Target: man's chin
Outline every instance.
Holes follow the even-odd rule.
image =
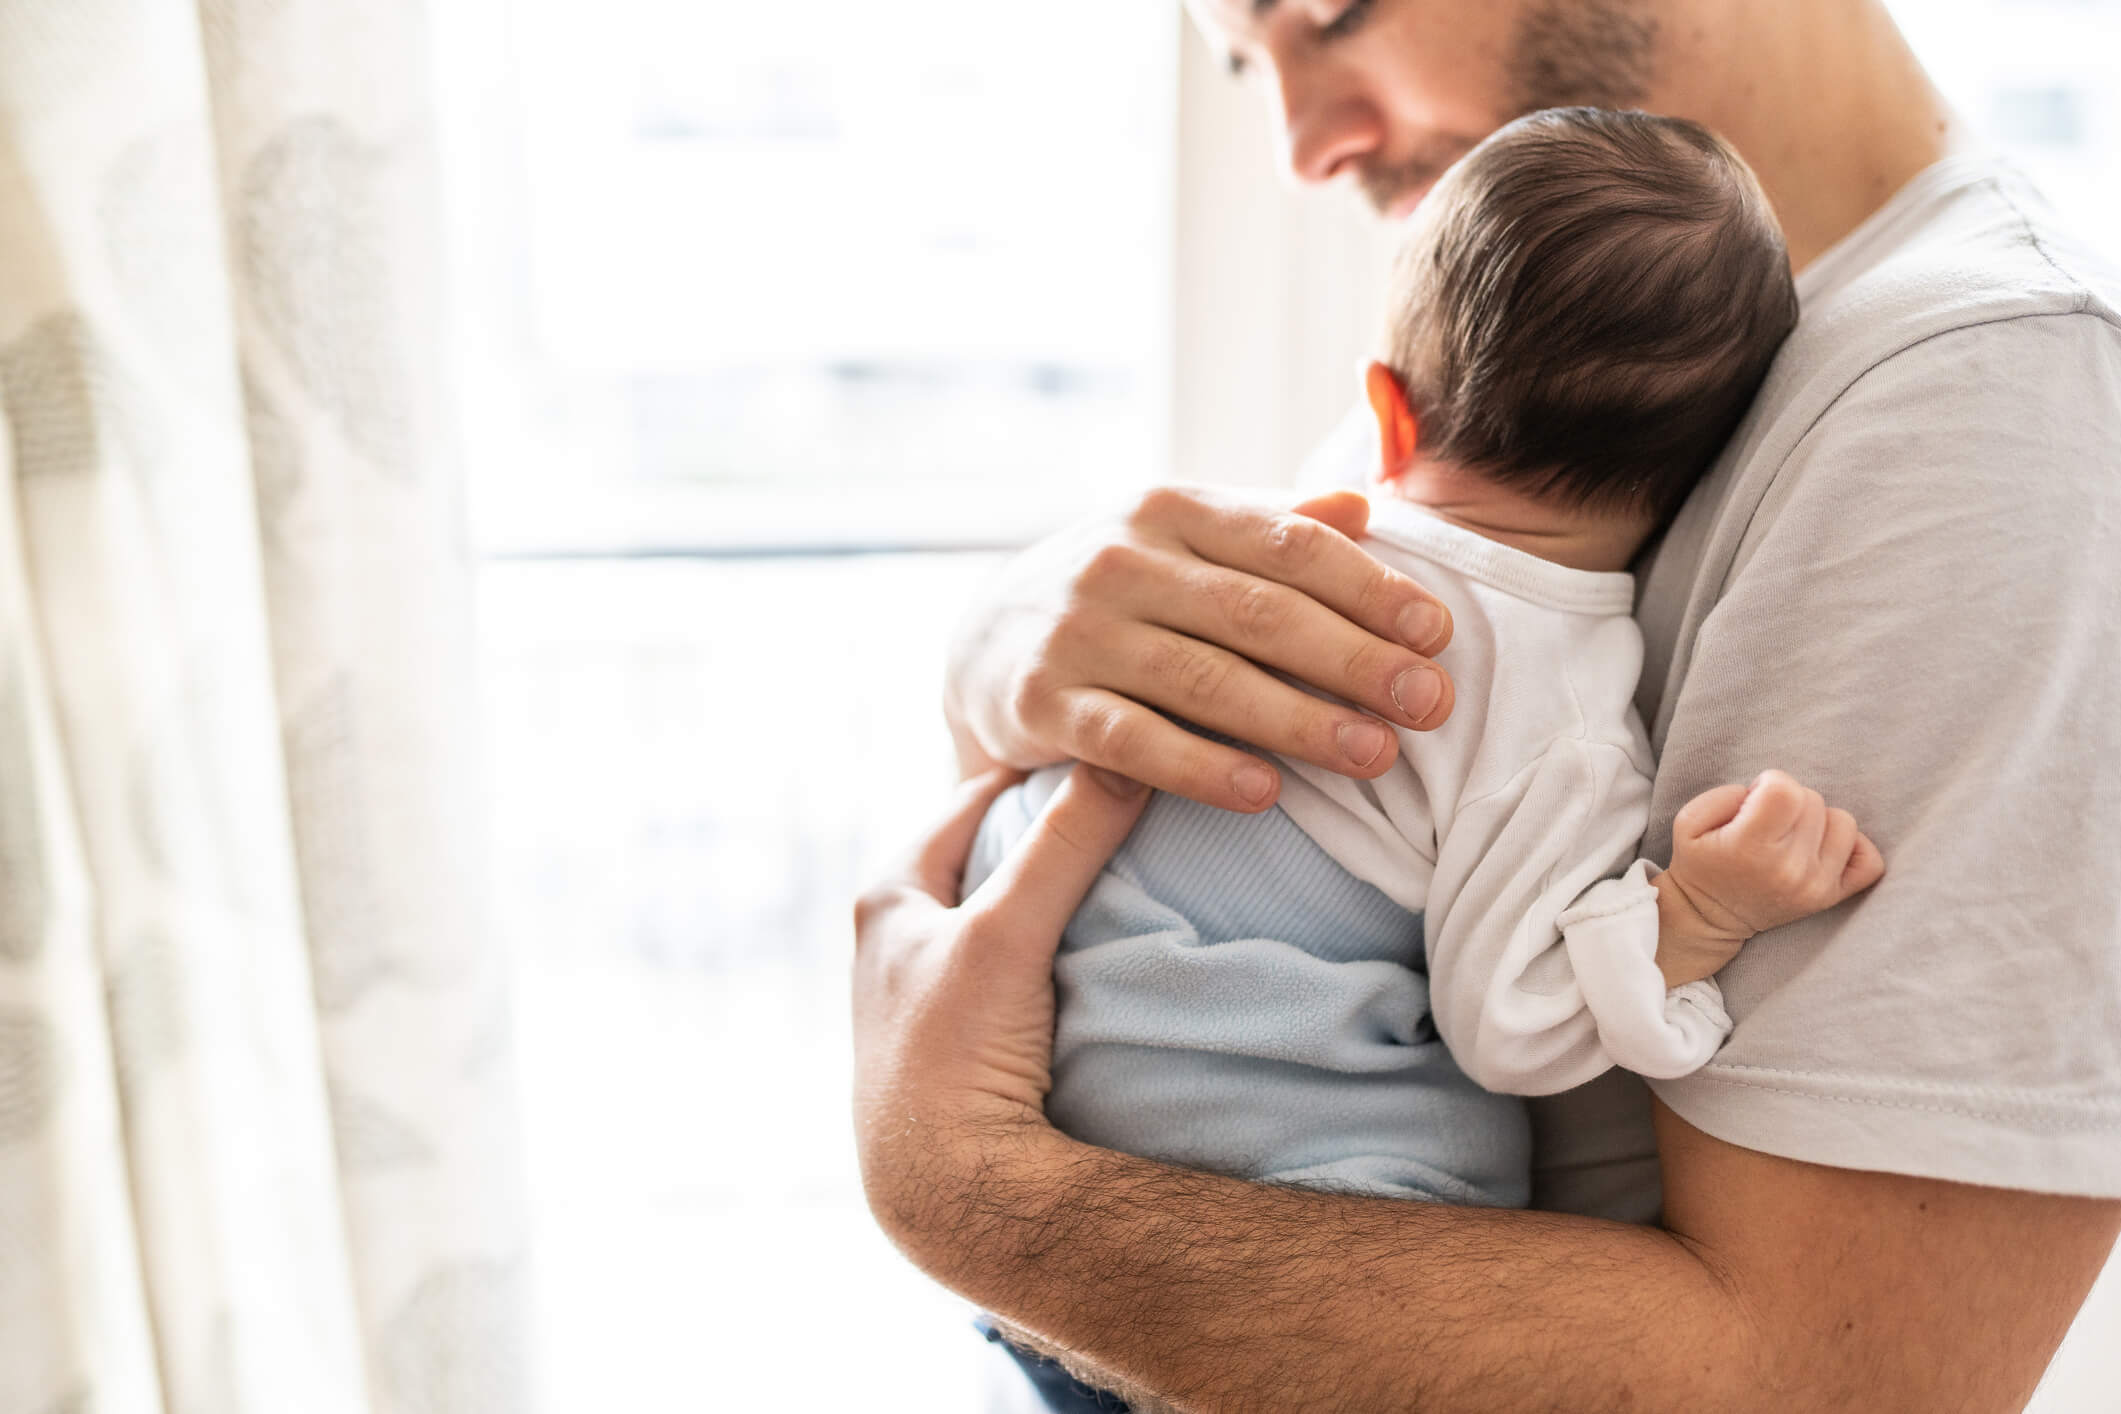
[[[1399,225],[1411,218],[1431,191],[1447,176],[1451,169],[1479,144],[1477,138],[1437,135],[1422,144],[1415,153],[1399,161],[1375,165],[1359,173],[1360,190],[1383,219]]]
[[[1435,185],[1435,179],[1429,179],[1375,204],[1384,220],[1394,224],[1404,224],[1412,218]]]

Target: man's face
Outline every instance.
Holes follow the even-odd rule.
[[[1296,177],[1307,182],[1352,181],[1381,213],[1396,219],[1408,215],[1448,166],[1496,128],[1527,112],[1560,105],[1641,106],[1655,76],[1659,0],[1185,0],[1209,44],[1248,82],[1259,85],[1277,118],[1281,157]]]

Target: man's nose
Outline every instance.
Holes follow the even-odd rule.
[[[1309,75],[1284,69],[1279,76],[1284,157],[1294,177],[1308,183],[1326,183],[1341,173],[1349,164],[1381,148],[1384,136],[1381,115],[1361,93],[1327,75]]]

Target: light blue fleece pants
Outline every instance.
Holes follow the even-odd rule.
[[[1093,1144],[1233,1176],[1464,1204],[1522,1207],[1528,1199],[1530,1130],[1521,1101],[1483,1092],[1459,1071],[1430,1022],[1421,919],[1346,872],[1279,810],[1241,816],[1159,792],[1066,929],[1056,964],[1058,1010],[1049,1118],[1065,1132]],[[981,825],[968,866],[967,891],[990,874],[1066,774],[1056,767],[1001,795]]]

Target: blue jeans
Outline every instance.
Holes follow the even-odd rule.
[[[1115,1395],[1094,1388],[1077,1379],[1055,1361],[1013,1345],[985,1316],[975,1320],[975,1326],[989,1341],[1000,1345],[1016,1361],[1047,1406],[1057,1414],[1127,1414],[1128,1405]]]

